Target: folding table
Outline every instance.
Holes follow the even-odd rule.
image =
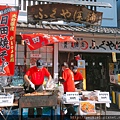
[[[0,106],[1,110],[0,108],[0,113],[2,116],[4,120],[7,120],[8,116],[10,115],[11,111],[14,106],[18,106],[18,103],[9,104],[5,103],[7,104],[4,103],[1,105]],[[8,112],[6,116],[4,114],[2,111],[2,108],[7,108]]]

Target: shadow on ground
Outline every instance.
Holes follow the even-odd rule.
[[[107,111],[120,111],[120,108],[119,110],[118,105],[111,103],[110,106],[110,108],[107,108]]]

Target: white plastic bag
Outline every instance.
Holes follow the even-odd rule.
[[[51,81],[47,81],[46,85],[46,89],[53,89],[55,86],[54,79],[49,80]]]
[[[59,90],[58,94],[58,98],[62,98],[62,97],[64,93],[64,88],[62,84],[58,86],[58,90]]]

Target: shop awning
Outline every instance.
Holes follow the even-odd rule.
[[[36,34],[21,34],[22,40],[24,40],[24,41],[28,46],[30,50],[35,50],[42,47],[42,46],[46,46],[47,45],[56,43],[61,42],[76,42],[72,36],[65,36],[51,35],[39,33],[34,33]]]

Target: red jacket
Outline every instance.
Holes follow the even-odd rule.
[[[47,69],[43,67],[41,70],[38,70],[36,66],[32,67],[26,72],[26,76],[27,74],[30,78],[31,76],[31,82],[36,85],[42,85],[44,81],[44,77],[49,77],[50,75],[50,74]]]
[[[65,81],[63,84],[64,88],[64,92],[75,92],[75,88],[74,79],[74,75],[72,71],[68,68],[67,68],[63,71],[62,76],[62,77]]]
[[[78,72],[74,73],[74,81],[83,81],[83,77],[81,73],[81,72],[76,71]]]

